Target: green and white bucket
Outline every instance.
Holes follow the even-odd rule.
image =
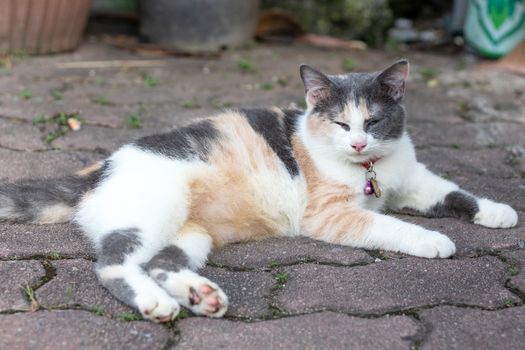
[[[468,43],[480,52],[481,55],[492,58],[498,58],[506,55],[518,44],[525,38],[525,8],[523,0],[470,0],[468,13],[465,25],[465,37]]]

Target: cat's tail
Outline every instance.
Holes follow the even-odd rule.
[[[56,179],[30,180],[22,180],[18,182],[7,184],[0,184],[0,222],[8,221],[13,222],[47,224],[69,222],[73,217],[76,205],[89,190],[93,189],[103,176],[107,163],[100,162],[73,175]]]

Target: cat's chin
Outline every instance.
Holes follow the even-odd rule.
[[[375,160],[382,157],[377,155],[364,153],[362,154],[349,154],[347,157],[348,161],[352,163],[364,163],[373,160]]]

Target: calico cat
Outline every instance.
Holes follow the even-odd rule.
[[[517,214],[510,206],[479,198],[462,190],[455,184],[431,173],[423,164],[417,162],[413,145],[405,129],[405,111],[402,102],[410,64],[402,59],[381,72],[326,75],[306,65],[299,67],[306,93],[307,111],[274,108],[231,110],[164,134],[145,137],[122,147],[106,160],[73,176],[54,181],[29,180],[0,186],[0,219],[44,224],[75,221],[95,244],[98,257],[96,271],[99,280],[115,297],[139,310],[146,319],[163,322],[175,319],[181,304],[197,314],[220,318],[227,311],[228,299],[219,286],[194,272],[204,265],[211,249],[229,243],[270,237],[303,235],[328,242],[368,249],[383,249],[428,258],[447,258],[455,253],[455,245],[446,235],[381,214],[384,209],[396,211],[408,209],[426,216],[466,218],[476,224],[493,228],[505,228],[517,225]]]

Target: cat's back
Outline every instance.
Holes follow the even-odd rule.
[[[187,161],[198,160],[217,165],[235,160],[236,164],[248,165],[256,168],[267,167],[275,170],[284,169],[292,176],[299,175],[299,167],[294,157],[290,140],[296,129],[297,118],[303,113],[299,110],[284,110],[277,108],[253,108],[245,109],[230,110],[209,118],[198,120],[188,125],[166,133],[148,136],[138,139],[133,145],[143,151],[165,157]]]

